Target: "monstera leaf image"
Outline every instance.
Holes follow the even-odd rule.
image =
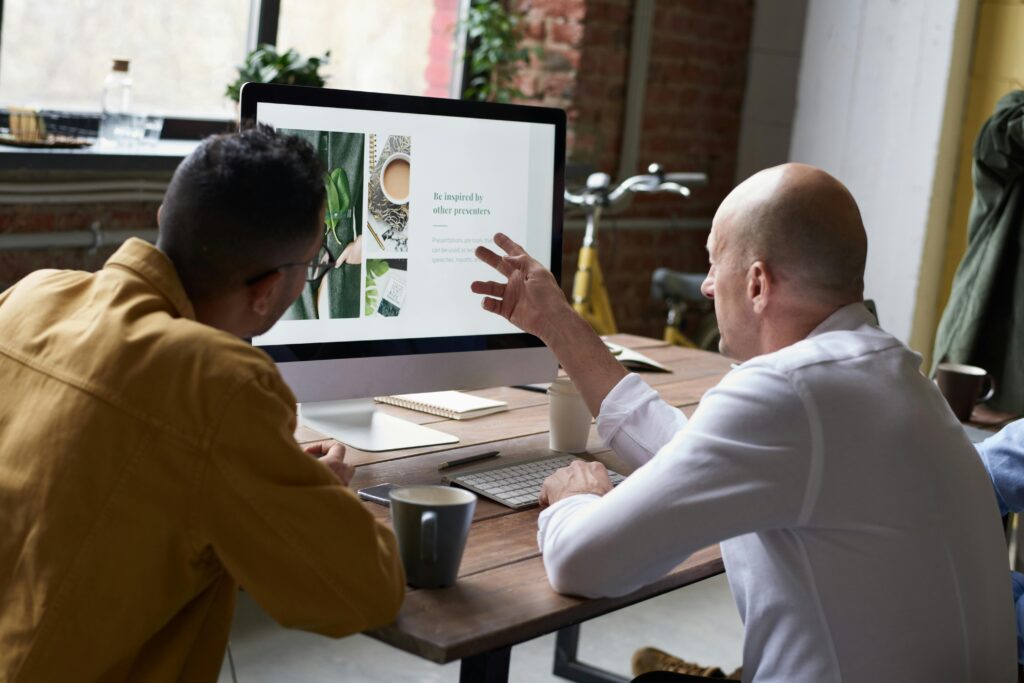
[[[337,228],[348,213],[352,205],[352,197],[350,189],[348,176],[343,168],[335,168],[325,175],[325,183],[327,198],[327,205],[325,215],[325,225],[338,242],[342,241],[338,239]]]
[[[372,315],[376,312],[381,293],[378,285],[378,281],[382,276],[388,272],[390,268],[387,261],[379,259],[367,259],[366,264],[365,312],[366,317]]]

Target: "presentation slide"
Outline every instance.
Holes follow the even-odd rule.
[[[519,331],[504,319],[483,310],[469,283],[475,280],[503,280],[499,274],[473,256],[478,245],[493,246],[493,234],[502,231],[524,246],[536,258],[550,268],[555,134],[554,125],[308,106],[259,103],[256,120],[310,141],[328,170],[324,179],[327,197],[322,258],[339,261],[317,281],[307,284],[300,297],[272,329],[252,341],[259,346],[383,339],[401,339],[514,333]]]

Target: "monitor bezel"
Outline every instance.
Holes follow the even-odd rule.
[[[351,109],[548,124],[555,126],[555,151],[552,200],[550,269],[557,281],[561,282],[566,125],[566,115],[562,109],[524,105],[481,102],[287,85],[245,83],[240,92],[240,126],[255,121],[258,103],[266,103]],[[276,345],[253,345],[267,353],[278,363],[303,362],[319,360],[500,350],[543,346],[543,342],[529,333],[506,333],[501,334],[353,341],[339,341]]]

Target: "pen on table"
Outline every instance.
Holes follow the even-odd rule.
[[[491,451],[443,462],[438,468],[438,470],[442,470],[498,456],[500,451]]]

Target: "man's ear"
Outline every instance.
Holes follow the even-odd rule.
[[[756,261],[748,268],[747,277],[747,294],[755,313],[762,313],[767,305],[769,297],[772,291],[772,280],[770,272],[766,264],[762,261]]]
[[[249,310],[263,317],[269,313],[277,288],[282,285],[284,276],[279,269],[263,276],[247,285],[247,295]]]

